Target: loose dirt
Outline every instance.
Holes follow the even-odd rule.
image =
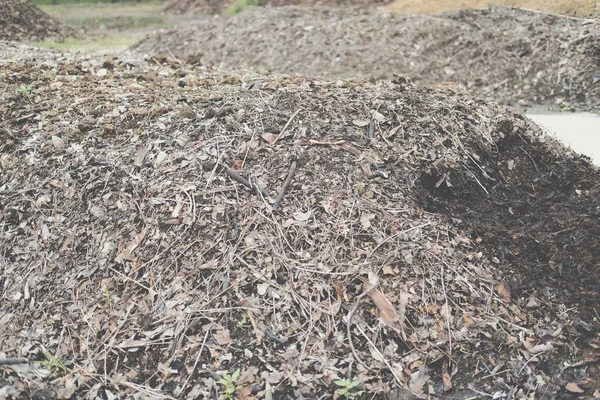
[[[48,39],[56,39],[74,35],[74,31],[62,25],[57,21],[46,14],[39,9],[32,3],[26,0],[0,0],[0,40],[25,41],[38,41]]]
[[[4,57],[0,62],[0,120],[1,150],[0,219],[1,355],[41,362],[0,368],[0,394],[7,398],[49,395],[59,398],[133,397],[214,398],[225,394],[220,379],[239,370],[238,398],[334,397],[340,379],[358,380],[362,398],[464,398],[485,395],[507,398],[598,397],[598,353],[600,171],[546,136],[522,114],[450,89],[417,87],[404,77],[378,82],[225,74],[164,57],[142,59],[134,53],[108,59],[41,52],[0,42]],[[279,208],[272,210],[280,191],[284,194]],[[6,62],[19,53],[21,62]]]
[[[388,78],[397,73],[406,74],[418,83],[437,84],[450,81],[464,85],[469,92],[488,101],[499,101],[506,104],[543,104],[561,108],[600,109],[600,25],[502,7],[495,7],[484,10],[462,10],[433,15],[396,15],[370,9],[334,9],[285,7],[205,20],[151,36],[134,46],[135,50],[152,54],[173,54],[182,59],[197,60],[203,64],[232,69],[268,70],[275,73],[302,74],[325,77],[329,79],[359,77]]]

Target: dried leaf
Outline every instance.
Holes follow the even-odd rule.
[[[509,288],[507,281],[503,281],[498,285],[497,290],[498,294],[502,300],[502,301],[506,303],[510,303],[512,299],[511,295],[510,286]]]
[[[363,212],[361,215],[360,221],[363,228],[363,229],[367,229],[366,230],[371,228],[371,224],[370,222],[376,215],[377,214],[367,212]]]
[[[307,221],[310,217],[312,215],[312,211],[310,210],[305,213],[300,212],[296,212],[293,216],[296,221]]]
[[[220,345],[226,345],[232,343],[232,339],[231,339],[229,331],[227,329],[223,329],[223,330],[216,331],[213,335],[214,338],[216,342]]]
[[[442,378],[444,386],[444,391],[447,391],[453,388],[453,384],[452,384],[450,375],[448,369],[449,371],[448,359],[445,359],[442,365]]]
[[[584,390],[580,388],[577,384],[573,382],[569,382],[565,387],[566,390],[573,393],[584,393]]]
[[[66,145],[65,141],[61,138],[57,136],[52,136],[51,140],[53,145],[56,150],[61,150],[65,148],[66,146]]]
[[[264,132],[261,136],[268,144],[273,144],[276,140],[278,135],[273,134],[268,132]]]
[[[369,121],[365,120],[352,120],[353,124],[359,127],[364,127],[368,125],[369,125]]]
[[[147,153],[148,153],[148,150],[145,145],[141,144],[136,147],[136,151],[135,153],[133,162],[134,166],[141,167],[143,166],[143,163]]]
[[[399,315],[396,311],[391,303],[379,290],[375,289],[376,290],[370,291],[368,295],[376,306],[377,306],[381,320],[388,326],[400,334],[403,339],[405,339],[404,332],[401,325],[399,321],[400,319]]]

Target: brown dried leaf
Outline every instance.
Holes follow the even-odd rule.
[[[566,390],[573,393],[584,393],[584,390],[580,388],[577,384],[573,382],[569,382],[565,387]]]
[[[216,342],[221,345],[226,345],[232,343],[232,339],[231,339],[229,331],[225,329],[218,331],[216,331],[213,335],[213,336]]]
[[[403,339],[405,339],[404,332],[401,325],[399,321],[400,319],[399,315],[396,311],[391,303],[379,290],[375,289],[376,290],[371,291],[368,295],[376,306],[377,306],[381,320],[388,326],[400,334]]]
[[[511,295],[511,291],[506,281],[502,281],[498,286],[497,290],[498,294],[502,300],[502,301],[506,303],[510,303],[512,299]]]
[[[141,167],[143,166],[143,163],[146,156],[148,152],[148,150],[146,146],[142,144],[141,144],[136,147],[136,150],[133,161],[134,166]]]
[[[447,391],[453,388],[453,384],[452,384],[450,375],[448,371],[449,367],[447,358],[445,359],[442,365],[442,376],[444,387],[444,391]]]
[[[61,150],[65,148],[66,146],[66,145],[65,141],[61,138],[57,136],[52,136],[51,140],[53,145],[56,150]]]
[[[276,141],[277,137],[278,136],[268,132],[264,132],[261,136],[268,144],[272,144]]]

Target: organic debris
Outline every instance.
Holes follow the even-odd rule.
[[[365,398],[463,398],[483,395],[498,398],[544,398],[566,394],[598,396],[598,339],[598,229],[599,171],[548,137],[523,116],[507,108],[443,88],[418,88],[401,76],[391,81],[328,81],[312,78],[222,74],[163,57],[144,60],[132,53],[109,59],[90,58],[15,48],[0,42],[4,54],[30,52],[36,61],[0,62],[0,134],[2,138],[0,202],[1,324],[0,357],[29,359],[30,365],[2,365],[0,396],[16,398],[52,393],[58,398],[297,398],[363,394]],[[543,252],[551,234],[571,241],[551,263],[553,252]],[[562,233],[542,222],[551,217],[564,225]],[[514,253],[516,249],[538,255],[538,263]],[[280,205],[273,211],[278,193],[284,192]],[[502,216],[508,229],[496,226]],[[30,86],[26,96],[17,89]]]
[[[64,26],[38,8],[28,0],[0,0],[0,40],[25,41],[39,41],[51,38],[56,39],[74,35],[74,31],[70,28]]]
[[[395,74],[406,74],[417,83],[436,84],[452,81],[449,87],[460,92],[462,84],[471,94],[489,101],[525,105],[549,105],[561,108],[600,109],[600,22],[586,22],[504,7],[492,7],[485,10],[463,10],[431,15],[408,15],[390,14],[374,9],[340,9],[284,7],[245,13],[233,16],[208,19],[150,36],[135,46],[135,50],[152,54],[173,54],[180,58],[220,67],[323,77],[328,79],[365,77],[390,78]]]
[[[172,0],[167,6],[165,11],[177,13],[205,14],[212,15],[219,14],[229,7],[236,0]],[[264,0],[259,3],[264,6],[278,7],[292,5],[310,6],[349,7],[374,7],[389,4],[394,0]]]

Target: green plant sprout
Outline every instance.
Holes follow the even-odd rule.
[[[104,294],[109,307],[110,308],[112,308],[112,302],[108,288],[108,287],[105,286],[104,289]]]
[[[354,389],[358,387],[362,382],[359,380],[355,380],[346,379],[342,380],[337,380],[333,382],[340,388],[335,391],[346,399],[350,399],[354,397],[360,393],[354,391]]]
[[[241,388],[235,384],[241,373],[240,368],[232,374],[223,374],[221,378],[217,383],[223,386],[223,390],[225,397],[225,399],[229,400],[233,400],[236,391]]]
[[[39,361],[39,362],[48,364],[51,372],[56,375],[65,374],[67,370],[66,366],[56,357],[46,350],[44,346],[40,346],[39,348],[42,353],[45,357],[47,361]]]
[[[30,98],[32,89],[33,89],[33,83],[32,83],[28,85],[20,85],[17,89],[16,87],[15,91],[17,94],[21,94],[23,97]]]
[[[240,330],[246,329],[251,327],[251,325],[247,323],[247,316],[245,315],[243,315],[241,319],[238,321],[237,326]]]

